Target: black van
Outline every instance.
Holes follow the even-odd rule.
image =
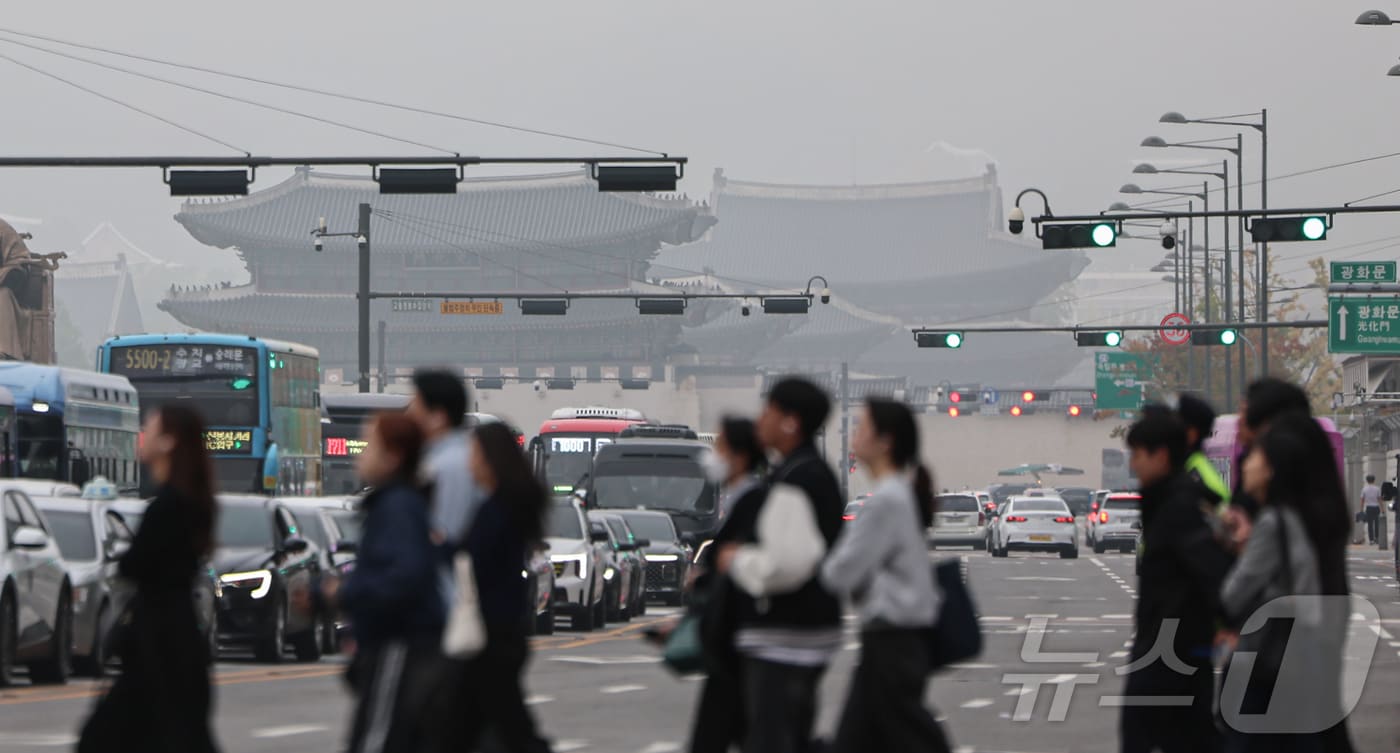
[[[718,488],[707,480],[701,465],[702,453],[713,452],[707,443],[693,439],[620,436],[617,441],[599,448],[594,463],[594,470],[587,483],[586,505],[588,509],[638,509],[665,512],[671,516],[684,542],[696,547],[716,533],[722,523]]]

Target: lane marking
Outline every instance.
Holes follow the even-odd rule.
[[[598,691],[604,694],[620,694],[638,692],[646,690],[646,686],[633,684],[623,684],[601,687]]]
[[[963,670],[982,669],[995,669],[998,665],[994,664],[978,663],[956,663],[948,665],[950,668]]]
[[[661,657],[648,655],[627,655],[625,656],[604,657],[584,656],[562,656],[548,657],[549,661],[565,663],[572,663],[590,665],[621,665],[644,664],[656,664],[662,662]]]
[[[564,740],[553,743],[553,750],[562,753],[567,753],[570,751],[581,750],[590,747],[589,742],[581,740]]]
[[[525,700],[525,704],[530,706],[544,704],[552,702],[556,699],[552,696],[546,695],[530,695]]]
[[[1114,658],[1114,659],[1127,657],[1130,653],[1127,651],[1117,651],[1110,654],[1110,658]]]
[[[24,747],[69,747],[75,745],[78,741],[78,737],[69,733],[46,734],[42,733],[0,733],[0,744]]]
[[[961,704],[960,708],[969,709],[974,709],[987,707],[992,705],[994,701],[990,699],[973,699]]]
[[[310,724],[290,725],[262,728],[253,730],[250,734],[253,738],[262,739],[267,739],[287,737],[327,731],[328,727],[324,725]]]
[[[1110,614],[1101,616],[1105,619],[1131,619],[1133,615],[1125,614]]]
[[[679,743],[672,742],[653,742],[646,747],[641,749],[639,753],[674,753],[683,749]]]

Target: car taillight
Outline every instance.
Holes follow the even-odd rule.
[[[842,521],[852,521],[857,517],[853,514],[842,514]]]
[[[1101,511],[1099,514],[1099,523],[1107,523],[1109,518],[1107,511]]]
[[[985,513],[979,511],[979,515],[978,524],[980,526],[984,526],[986,522],[985,517]]]
[[[1059,523],[1073,523],[1075,518],[1068,516],[1059,516],[1054,519],[1054,522]]]
[[[1006,518],[1006,522],[1027,522],[1027,518],[1023,516],[1010,516]]]

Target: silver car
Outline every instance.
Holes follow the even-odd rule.
[[[975,549],[983,549],[986,541],[986,515],[976,496],[971,493],[937,495],[933,525],[928,532],[928,538],[931,548],[942,546],[969,546]]]
[[[109,653],[104,638],[125,600],[117,585],[118,560],[129,549],[133,534],[119,515],[100,503],[78,498],[36,497],[34,501],[51,529],[66,563],[73,591],[73,652],[75,668],[79,674],[100,677],[106,673]]]
[[[65,683],[71,671],[73,628],[72,588],[57,544],[46,522],[25,493],[17,489],[1,486],[0,505],[3,509],[4,531],[0,538],[0,686],[13,684],[15,667],[22,662],[28,665],[30,681],[37,683]]]
[[[1112,547],[1126,553],[1136,549],[1140,532],[1138,524],[1141,519],[1140,515],[1141,497],[1135,493],[1112,493],[1105,498],[1098,511],[1093,514],[1088,532],[1089,543],[1097,555]]]
[[[556,499],[547,518],[545,530],[546,541],[555,573],[554,613],[569,616],[573,630],[585,632],[604,627],[607,613],[605,598],[606,589],[604,559],[601,547],[606,544],[607,533],[602,533],[602,543],[591,533],[589,523],[581,506],[574,497]]]
[[[1058,552],[1063,559],[1078,558],[1078,540],[1075,520],[1067,504],[1057,497],[1034,497],[1016,496],[1000,509],[992,540],[992,556],[1005,558],[1011,550],[1026,551]]]

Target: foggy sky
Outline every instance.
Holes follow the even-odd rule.
[[[430,2],[393,4],[360,0],[205,3],[135,0],[118,4],[8,2],[1,26],[228,70],[668,151],[693,160],[680,187],[694,198],[708,193],[714,166],[747,181],[838,183],[928,180],[980,173],[984,152],[997,162],[1007,202],[1026,185],[1044,189],[1060,214],[1098,211],[1118,199],[1118,185],[1176,186],[1182,179],[1129,175],[1135,160],[1194,165],[1220,153],[1141,149],[1136,145],[1149,134],[1176,140],[1232,135],[1233,128],[1157,124],[1165,109],[1205,117],[1270,108],[1272,174],[1399,150],[1400,79],[1385,76],[1400,50],[1400,30],[1353,26],[1364,6],[1325,0],[1182,0],[1166,4],[1116,0],[911,2]],[[38,252],[72,247],[98,223],[109,219],[143,249],[180,263],[238,269],[234,253],[201,247],[170,219],[178,207],[154,171],[11,171],[0,172],[0,213],[42,219],[33,245]],[[3,154],[233,154],[228,151],[0,60],[7,112],[0,145]],[[260,154],[337,153],[422,154],[422,150],[131,79],[1,43],[0,51],[114,94]],[[606,149],[372,108],[107,58],[128,66],[479,155],[606,154]],[[1271,184],[1270,205],[1333,204],[1400,187],[1400,158]],[[1327,243],[1281,248],[1288,258],[1400,233],[1400,216],[1339,217]],[[1117,250],[1093,252],[1092,272],[1144,269],[1161,257],[1156,244],[1125,241]],[[1247,131],[1247,180],[1258,178],[1258,139]],[[253,189],[269,187],[286,174],[262,170]],[[1303,262],[1283,260],[1275,269],[1295,272]],[[1393,249],[1362,258],[1396,258]]]

